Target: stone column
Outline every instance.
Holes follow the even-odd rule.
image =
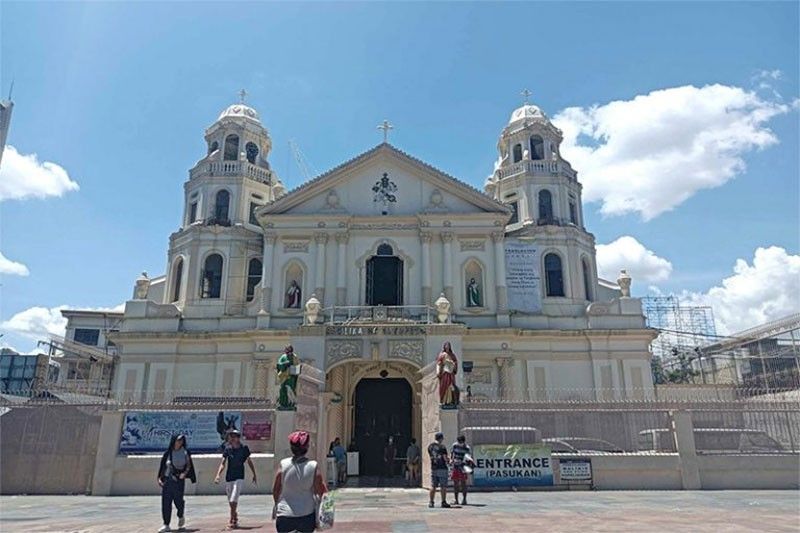
[[[335,305],[342,306],[346,305],[346,282],[347,278],[346,261],[346,247],[349,237],[348,233],[336,233],[337,249],[337,279]]]
[[[254,377],[254,396],[258,398],[268,398],[269,392],[269,385],[268,381],[269,375],[269,369],[270,361],[262,359],[254,361],[255,374]]]
[[[453,233],[446,232],[441,234],[441,238],[443,243],[443,288],[447,299],[453,302],[453,290],[452,267],[452,249]]]
[[[325,233],[315,233],[316,251],[316,262],[315,275],[316,279],[315,290],[315,294],[324,307],[325,274],[325,256],[326,244],[328,240],[328,235]]]
[[[344,433],[344,413],[345,407],[343,402],[344,398],[344,366],[338,366],[329,372],[329,382],[328,391],[332,393],[334,398],[338,403],[332,403],[329,411],[328,426],[329,441],[336,437],[340,437],[344,443],[347,439]]]
[[[513,391],[511,386],[512,382],[511,371],[512,359],[507,357],[500,358],[496,358],[495,360],[498,370],[498,397],[503,400],[508,400],[512,399]]]
[[[494,245],[495,275],[497,318],[498,326],[503,327],[509,327],[510,321],[508,311],[508,307],[506,283],[506,275],[504,245],[504,232],[494,232],[491,234]]]
[[[430,246],[432,239],[432,235],[427,232],[420,233],[422,268],[422,284],[421,305],[432,305],[432,300],[431,264],[430,257]]]
[[[258,314],[257,321],[257,327],[260,329],[269,328],[270,313],[272,302],[272,281],[274,254],[274,246],[276,239],[276,235],[271,233],[265,233],[263,237],[262,277],[261,280],[262,287],[260,304],[261,308]]]

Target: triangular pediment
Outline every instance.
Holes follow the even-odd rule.
[[[504,216],[510,213],[505,206],[473,187],[398,149],[387,143],[383,143],[309,181],[259,210],[259,216],[280,214],[309,215],[324,213],[337,213],[359,216],[393,215],[406,216],[427,213],[444,213],[463,214],[490,213]]]

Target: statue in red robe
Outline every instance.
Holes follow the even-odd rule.
[[[436,365],[436,374],[439,384],[440,406],[453,408],[457,406],[459,402],[459,390],[456,384],[456,378],[458,363],[457,357],[452,350],[450,342],[445,342],[440,353],[437,358]]]

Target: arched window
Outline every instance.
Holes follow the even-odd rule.
[[[543,189],[538,194],[539,220],[545,222],[551,222],[553,219],[552,194],[549,190]]]
[[[218,150],[219,146],[219,144],[217,141],[213,141],[209,146],[208,153],[209,155],[213,153]]]
[[[262,272],[262,262],[258,258],[254,258],[249,261],[248,268],[247,282],[246,299],[248,302],[253,300],[255,292],[255,287],[261,282]]]
[[[173,272],[173,293],[172,302],[180,301],[181,289],[182,282],[183,260],[182,258],[179,258],[174,267]]]
[[[520,144],[516,144],[513,149],[513,162],[516,163],[521,161],[523,157],[522,149],[522,145]]]
[[[245,147],[246,155],[247,160],[252,164],[256,164],[256,159],[259,153],[259,150],[256,144],[252,142],[248,142]]]
[[[206,258],[202,274],[200,297],[206,299],[213,299],[220,298],[221,294],[223,263],[223,259],[221,255],[217,254],[211,254]]]
[[[544,142],[541,136],[537,135],[533,135],[530,139],[530,151],[532,160],[544,160]]]
[[[219,222],[228,221],[230,197],[230,194],[227,190],[223,189],[218,191],[215,197],[215,202],[214,215],[215,221]]]
[[[384,243],[380,244],[377,248],[377,254],[375,255],[382,256],[392,256],[394,255],[392,246],[388,244]]]
[[[238,135],[232,134],[225,137],[224,154],[223,160],[227,160],[234,161],[238,160],[239,144],[239,139]]]
[[[564,288],[562,266],[561,258],[556,253],[550,253],[545,256],[544,262],[545,270],[546,292],[546,296],[551,297],[565,297]]]
[[[585,299],[588,301],[592,301],[591,278],[591,274],[589,264],[585,258],[581,260],[582,265],[583,283],[584,283]]]

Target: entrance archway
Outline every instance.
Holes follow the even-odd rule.
[[[402,378],[364,378],[359,381],[355,388],[354,398],[355,416],[353,438],[360,453],[360,475],[375,475],[384,476],[397,474],[399,470],[393,464],[391,472],[387,469],[384,460],[384,451],[389,437],[392,437],[398,457],[403,457],[413,435],[412,424],[413,395],[412,388],[408,381]]]

